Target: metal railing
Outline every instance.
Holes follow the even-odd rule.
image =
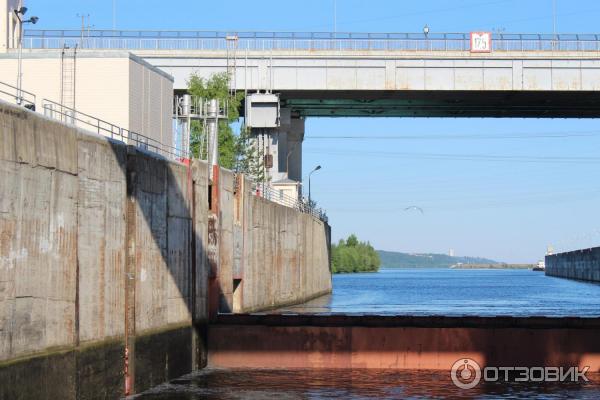
[[[274,188],[267,183],[259,183],[253,182],[251,189],[252,194],[270,201],[296,210],[308,214],[325,222],[328,222],[328,218],[325,211],[323,209],[316,207],[304,198],[300,199],[289,196]]]
[[[67,124],[76,126],[130,145],[133,145],[141,149],[153,152],[174,160],[181,161],[189,158],[189,154],[178,148],[164,144],[156,140],[143,135],[118,126],[114,124],[84,113],[52,101],[44,99],[42,105],[44,111],[44,115],[50,118],[55,119]]]
[[[82,30],[25,30],[23,47],[33,49],[60,49],[67,45],[90,49],[159,50],[189,50],[228,51],[228,42],[237,41],[236,49],[243,51],[295,51],[300,50],[321,51],[469,51],[471,45],[468,33],[376,33],[274,32],[159,31],[129,31],[95,30],[86,31],[82,34]],[[492,51],[565,51],[600,52],[600,34],[517,34],[495,33],[492,37]]]
[[[11,85],[0,81],[0,97],[8,98],[12,102],[14,101],[15,103],[33,111],[35,111],[36,95],[30,92],[21,89],[20,92],[17,87]]]

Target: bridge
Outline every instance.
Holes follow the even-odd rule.
[[[24,43],[29,58],[68,46],[85,52],[100,53],[127,50],[174,77],[174,90],[182,94],[192,73],[206,79],[218,72],[227,72],[231,78],[231,90],[248,93],[274,93],[278,95],[282,112],[277,128],[262,132],[261,146],[266,154],[273,154],[273,164],[268,173],[277,190],[288,190],[291,184],[299,192],[302,178],[302,145],[306,118],[321,117],[454,117],[535,118],[600,118],[600,35],[487,34],[487,42],[483,49],[474,48],[472,33],[338,33],[262,32],[144,31],[66,30],[25,30]]]
[[[358,117],[362,116],[417,117],[491,117],[580,118],[600,116],[600,35],[492,34],[488,52],[473,52],[470,35],[463,33],[412,34],[408,33],[363,33],[238,32],[149,31],[56,30],[25,30],[24,47],[34,52],[77,46],[87,51],[128,50],[175,77],[175,90],[185,90],[191,73],[207,78],[215,72],[231,72],[233,89],[248,92],[267,91],[280,94],[282,107],[289,108],[295,117]]]

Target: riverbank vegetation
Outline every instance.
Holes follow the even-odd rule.
[[[377,272],[380,266],[381,262],[378,254],[372,246],[367,242],[360,242],[355,235],[351,235],[345,240],[341,239],[337,244],[332,245],[332,273],[339,273]]]

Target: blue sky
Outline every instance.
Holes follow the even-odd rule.
[[[354,232],[381,249],[414,252],[447,252],[453,248],[458,255],[483,256],[510,262],[534,262],[543,256],[546,246],[551,244],[560,249],[600,245],[600,221],[598,217],[600,166],[600,122],[593,120],[449,119],[311,119],[307,121],[304,166],[306,172],[319,163],[324,169],[313,175],[312,194],[329,213],[335,240]],[[475,30],[501,30],[512,33],[553,33],[553,0],[459,0],[447,1],[337,0],[337,30],[368,32],[420,32],[426,23],[433,32],[467,32]],[[332,31],[334,18],[334,0],[273,1],[269,0],[190,1],[117,0],[116,26],[120,29]],[[59,1],[29,0],[30,13],[41,18],[39,28],[77,29],[81,23],[76,14],[90,14],[90,22],[96,28],[111,28],[113,23],[113,0],[63,0]],[[556,31],[567,33],[597,33],[600,3],[590,0],[556,0]],[[348,135],[406,137],[391,139],[329,139],[317,138]],[[402,211],[411,204],[422,207],[426,213]],[[478,156],[510,156],[500,161]],[[594,160],[571,159],[583,157],[599,158]]]

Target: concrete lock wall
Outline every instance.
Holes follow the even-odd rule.
[[[189,165],[172,162],[100,136],[88,134],[15,106],[0,104],[0,398],[25,399],[119,398],[128,386],[133,394],[206,364],[206,327],[209,317],[211,275],[208,238],[210,225],[208,171],[206,163],[194,161]],[[239,310],[265,308],[300,300],[331,289],[327,253],[328,227],[318,220],[235,191],[233,173],[222,170],[223,181],[217,196],[222,203],[217,216],[222,229],[216,232],[220,259],[215,265],[222,310],[236,306]],[[275,252],[260,254],[247,246],[252,243],[284,249],[284,244],[268,244],[260,240],[280,240],[280,221],[291,221],[294,235],[306,237],[294,254],[299,259],[307,259],[286,270]],[[254,236],[252,230],[235,218],[242,200],[245,218],[255,214],[263,236]],[[297,275],[288,279],[281,274],[293,272]]]
[[[600,247],[587,249],[546,256],[545,260],[546,270],[546,275],[571,279],[598,282],[600,282]]]

